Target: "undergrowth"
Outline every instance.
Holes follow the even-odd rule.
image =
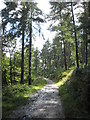
[[[89,105],[88,96],[88,88],[90,76],[90,67],[84,67],[86,68],[82,68],[77,70],[78,69],[73,69],[68,72],[67,70],[66,72],[66,76],[63,77],[60,81],[56,83],[57,85],[58,87],[59,85],[59,90],[63,106],[64,111],[65,113],[65,117],[68,118],[90,118],[90,115],[88,113],[88,103]]]
[[[32,83],[33,84],[29,86],[28,84],[22,84],[24,85],[20,84],[14,85],[3,86],[2,93],[3,94],[2,99],[2,116],[5,117],[9,115],[10,113],[11,115],[11,111],[15,109],[19,106],[26,104],[27,101],[31,94],[35,93],[36,91],[41,89],[46,83],[46,81],[41,78],[37,78],[39,79],[35,79]]]

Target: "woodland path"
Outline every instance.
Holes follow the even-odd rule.
[[[41,90],[37,92],[33,95],[31,96],[26,105],[21,107],[14,111],[12,113],[9,117],[10,118],[17,118],[23,120],[25,120],[27,118],[65,118],[62,108],[62,106],[58,90],[58,88],[52,81],[47,79],[47,78],[44,79],[48,82],[47,83]]]

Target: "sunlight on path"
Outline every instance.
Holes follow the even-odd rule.
[[[36,94],[32,95],[32,96],[28,102],[27,105],[26,105],[22,107],[16,111],[13,111],[13,114],[9,117],[11,118],[15,118],[15,117],[24,119],[27,118],[64,118],[64,116],[61,103],[59,94],[58,89],[58,87],[50,80],[46,79],[47,83],[48,84],[41,89],[43,90],[38,91]]]

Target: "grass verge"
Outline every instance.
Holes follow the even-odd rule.
[[[79,69],[78,71],[75,69],[69,70],[63,73],[64,74],[66,75],[58,82],[56,84],[59,88],[59,90],[60,94],[63,107],[66,118],[82,118],[86,119],[90,118],[90,115],[88,113],[88,103],[89,105],[88,101],[89,103],[88,98],[88,85],[90,70],[90,68],[81,68],[83,69]]]
[[[26,104],[27,101],[31,94],[35,93],[36,91],[41,90],[42,87],[46,85],[46,81],[44,79],[40,78],[36,79],[35,79],[30,86],[26,84],[20,85],[22,84],[13,85],[3,86],[3,91],[2,89],[3,93],[2,91],[3,95],[2,100],[2,116],[5,117],[7,117],[10,113],[11,115],[12,110],[16,109],[18,106],[22,106],[22,105]]]

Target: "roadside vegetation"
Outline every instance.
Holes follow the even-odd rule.
[[[46,81],[42,78],[37,78],[31,83],[33,84],[29,86],[28,84],[24,84],[20,85],[20,84],[13,85],[3,86],[3,90],[2,93],[3,95],[2,102],[3,100],[2,105],[2,112],[4,116],[4,117],[8,117],[9,113],[10,115],[12,111],[17,108],[23,105],[25,105],[30,97],[30,95],[34,94],[36,91],[41,90],[41,89],[45,84],[46,86]]]
[[[88,99],[88,95],[89,95],[88,91],[89,85],[88,85],[90,78],[90,66],[86,67],[85,67],[81,69],[81,67],[78,71],[77,69],[67,70],[68,71],[61,73],[64,75],[62,79],[58,82],[56,83],[59,88],[59,92],[61,97],[61,100],[62,102],[65,115],[66,118],[90,118],[90,116],[88,112],[89,112],[88,109],[89,102]]]
[[[39,8],[37,2],[21,2],[23,1],[16,2],[12,0],[12,2],[8,2],[4,0],[5,7],[0,11],[1,15],[1,20],[0,24],[1,28],[0,38],[2,38],[0,52],[2,56],[0,67],[2,70],[0,72],[2,75],[2,89],[3,93],[2,97],[3,111],[3,117],[11,113],[11,111],[22,105],[26,103],[31,94],[35,93],[36,91],[41,89],[46,83],[43,77],[48,78],[54,81],[59,86],[59,90],[65,113],[65,117],[75,118],[82,117],[89,117],[87,107],[88,106],[87,95],[88,94],[87,89],[89,85],[90,67],[89,68],[90,62],[90,2],[81,2],[79,5],[78,2],[59,2],[53,1],[48,3],[50,6],[50,12],[47,14],[43,13],[45,12]],[[39,39],[45,41],[42,48],[40,51],[39,47],[35,47],[34,40],[36,41]],[[46,32],[41,28],[44,28],[48,25],[49,26],[45,30],[50,32]],[[52,39],[51,38],[52,35],[54,35]],[[40,44],[44,42],[38,43]]]

